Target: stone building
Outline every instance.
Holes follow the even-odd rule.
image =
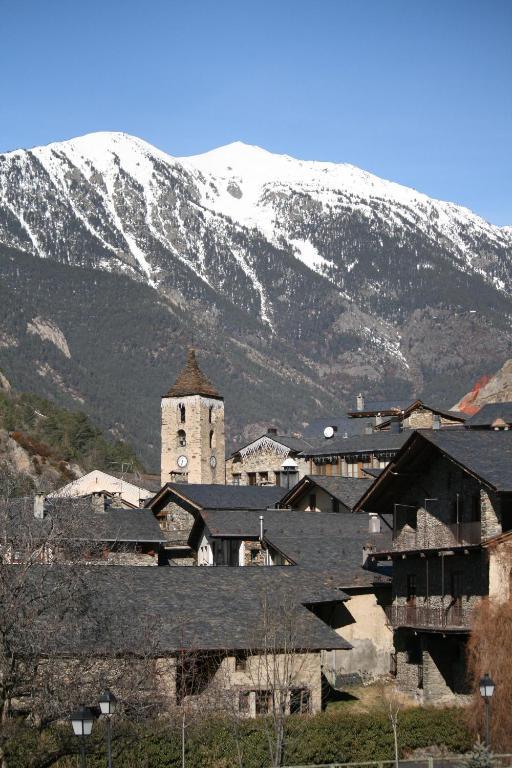
[[[462,412],[430,405],[419,399],[409,401],[397,399],[391,400],[379,400],[371,401],[366,399],[363,394],[358,394],[356,401],[356,410],[348,413],[349,418],[364,422],[373,421],[373,429],[382,430],[390,429],[392,422],[399,422],[401,429],[437,429],[463,426],[467,416]]]
[[[342,477],[357,478],[367,478],[366,470],[382,470],[396,454],[407,439],[410,433],[399,431],[377,432],[345,438],[335,437],[323,440],[320,445],[303,449],[299,457],[307,462],[307,475],[312,476]]]
[[[279,503],[279,508],[289,508],[301,511],[326,512],[351,512],[358,501],[369,488],[373,480],[369,478],[358,478],[335,476],[307,475],[301,480],[283,496]]]
[[[199,566],[234,566],[233,570],[248,570],[264,566],[281,573],[283,583],[293,581],[295,573],[301,579],[303,573],[310,574],[312,581],[321,574],[334,586],[344,592],[344,599],[335,606],[319,610],[318,615],[339,634],[349,641],[352,647],[340,654],[335,650],[323,653],[324,674],[334,689],[342,687],[348,682],[373,680],[388,675],[393,644],[393,637],[384,612],[391,602],[390,566],[385,563],[371,569],[363,568],[370,553],[389,546],[391,542],[390,522],[377,527],[363,514],[308,513],[286,510],[251,511],[203,510],[197,514],[189,542]]]
[[[44,497],[43,493],[33,496],[0,501],[0,533],[1,539],[0,556],[8,563],[23,563],[35,557],[41,562],[54,563],[61,562],[110,565],[158,566],[165,539],[151,510],[121,507],[116,499],[99,493],[78,498]]]
[[[197,363],[194,350],[190,348],[186,365],[169,391],[162,397],[161,410],[161,485],[176,481],[180,482],[225,484],[225,451],[224,406],[223,398],[200,369]]]
[[[312,443],[299,437],[287,435],[278,435],[276,429],[270,427],[267,433],[252,441],[232,454],[226,461],[226,478],[228,483],[236,485],[277,485],[287,489],[293,486],[307,471],[307,463],[300,455],[302,450],[312,447]]]
[[[472,614],[484,596],[502,600],[509,594],[512,569],[512,436],[510,432],[462,430],[413,432],[402,448],[358,503],[355,510],[393,516],[393,543],[390,549],[369,555],[372,562],[390,562],[393,566],[393,601],[388,613],[394,632],[395,670],[400,687],[423,702],[439,703],[462,699],[470,693],[466,667],[466,644],[471,628]]]
[[[276,506],[283,494],[283,490],[274,486],[265,487],[255,486],[241,486],[197,484],[167,483],[146,505],[154,514],[166,539],[165,549],[167,558],[183,564],[190,562],[191,553],[188,543],[189,535],[198,513],[205,509],[221,510],[251,510],[264,511],[269,507]]]
[[[103,493],[119,499],[123,506],[134,507],[142,507],[146,501],[153,497],[160,486],[155,487],[156,476],[144,476],[124,475],[118,476],[98,470],[94,470],[65,485],[48,495],[48,498],[66,498],[87,496],[93,494]],[[145,487],[144,482],[151,487]]]
[[[345,598],[343,593],[331,587],[324,575],[295,571],[293,580],[282,580],[280,569],[168,568],[149,569],[125,567],[104,568],[91,566],[81,576],[83,594],[88,606],[87,615],[78,623],[69,611],[57,620],[59,605],[50,605],[40,621],[55,623],[59,630],[53,634],[41,633],[41,642],[51,642],[51,656],[80,657],[82,664],[100,655],[104,665],[103,684],[116,690],[109,677],[117,678],[116,666],[128,658],[134,665],[139,657],[155,663],[147,666],[142,687],[166,711],[175,712],[182,706],[246,717],[267,714],[282,704],[285,714],[314,714],[322,710],[322,653],[335,651],[340,655],[350,649],[350,644],[317,615]],[[45,583],[68,578],[65,570],[53,566],[47,573]],[[48,648],[42,647],[39,652],[48,654]]]

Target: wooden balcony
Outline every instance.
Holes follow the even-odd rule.
[[[461,630],[470,628],[471,614],[463,610],[461,606],[454,605],[447,608],[440,607],[397,605],[392,605],[385,610],[389,624],[394,628],[407,627],[435,630]]]

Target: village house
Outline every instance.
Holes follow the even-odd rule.
[[[199,566],[233,566],[239,570],[265,566],[300,575],[304,571],[316,579],[320,573],[334,588],[342,590],[346,597],[337,606],[323,607],[318,615],[333,629],[351,643],[352,649],[341,653],[323,651],[323,672],[333,688],[342,687],[348,682],[373,680],[388,675],[392,648],[392,633],[388,625],[385,612],[391,601],[390,566],[386,563],[364,569],[369,554],[391,544],[391,526],[364,514],[307,513],[287,510],[268,510],[264,513],[250,510],[204,510],[197,514],[189,541]]]
[[[373,478],[359,478],[335,476],[306,475],[282,497],[279,503],[279,508],[288,508],[301,511],[326,512],[351,512],[356,504],[373,482]]]
[[[166,539],[165,549],[168,559],[185,564],[191,556],[188,541],[196,514],[204,509],[239,510],[255,510],[264,511],[269,507],[275,506],[283,494],[283,489],[273,486],[266,487],[254,486],[239,486],[199,484],[167,483],[146,505],[154,514]]]
[[[126,507],[143,507],[146,501],[153,497],[156,492],[160,487],[160,483],[155,476],[134,474],[117,476],[98,470],[94,470],[48,494],[48,498],[61,498],[80,497],[95,494],[102,493],[112,497],[117,497],[122,505]],[[151,487],[143,487],[143,482]]]
[[[226,474],[227,482],[236,485],[276,485],[287,489],[293,486],[307,472],[307,463],[301,456],[301,452],[306,448],[312,447],[312,443],[298,436],[278,435],[277,429],[270,427],[266,433],[234,452],[226,461]]]
[[[308,462],[308,476],[337,476],[355,478],[367,478],[366,469],[383,469],[395,455],[407,439],[409,433],[399,431],[399,424],[395,423],[398,429],[387,432],[378,432],[345,438],[335,437],[324,441],[319,447],[309,448],[302,451],[301,457]]]
[[[42,494],[0,501],[1,555],[3,561],[12,564],[24,562],[36,554],[39,561],[49,563],[63,562],[96,563],[108,565],[157,566],[166,539],[150,510],[118,507],[117,500],[100,493],[78,498],[64,498],[46,497]]]
[[[143,689],[162,693],[162,706],[171,712],[182,706],[225,713],[231,717],[248,717],[265,714],[282,705],[284,714],[318,713],[323,707],[322,653],[336,651],[339,655],[350,650],[350,644],[316,615],[324,609],[326,613],[346,597],[328,584],[324,575],[294,569],[293,578],[286,578],[286,569],[174,568],[143,569],[127,566],[106,568],[91,566],[81,574],[82,590],[88,605],[87,615],[77,622],[69,611],[58,622],[59,605],[52,605],[38,621],[55,623],[56,629],[50,636],[41,632],[41,643],[50,641],[52,656],[69,660],[79,656],[83,660],[100,657],[105,685],[125,658],[131,658],[133,664],[149,661]],[[59,567],[39,566],[47,569],[44,588],[49,589],[51,582],[67,578],[67,572]],[[130,608],[129,619],[119,608],[128,604]],[[40,578],[35,570],[31,577]]]
[[[470,692],[466,666],[466,646],[471,627],[472,615],[483,597],[501,600],[509,599],[512,571],[512,432],[464,429],[456,430],[414,432],[355,507],[357,512],[366,511],[384,517],[391,514],[393,521],[393,544],[389,549],[370,554],[370,561],[393,563],[393,600],[388,612],[390,624],[394,630],[395,671],[400,688],[425,703],[439,703],[463,700]]]
[[[398,400],[380,400],[370,401],[366,400],[363,394],[359,394],[356,399],[356,410],[348,413],[350,419],[362,420],[366,423],[370,420],[374,420],[374,429],[383,430],[391,428],[392,422],[397,420],[403,430],[412,429],[439,429],[464,425],[467,416],[461,412],[429,405],[418,399],[412,401]]]

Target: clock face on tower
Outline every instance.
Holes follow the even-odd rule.
[[[178,467],[183,468],[187,467],[188,462],[188,458],[184,455],[180,455],[177,460]]]
[[[210,464],[211,468],[215,468],[217,463],[216,457],[213,454],[210,458]]]

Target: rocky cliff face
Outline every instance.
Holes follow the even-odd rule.
[[[484,375],[477,380],[469,392],[463,397],[459,401],[454,407],[456,409],[472,415],[478,412],[481,407],[489,403],[495,403],[508,402],[512,401],[512,359],[508,359],[498,372],[492,375]]]
[[[148,397],[168,386],[183,357],[182,345],[193,341],[208,359],[217,384],[236,399],[227,403],[228,426],[235,439],[245,422],[278,421],[283,427],[298,426],[314,413],[343,409],[360,387],[377,396],[397,392],[450,402],[484,371],[496,369],[512,352],[511,313],[512,231],[492,226],[465,208],[436,200],[348,165],[301,161],[237,143],[193,158],[172,158],[135,137],[103,132],[48,146],[0,155],[0,235],[2,279],[17,318],[0,313],[0,345],[9,352],[10,370],[18,387],[27,388],[18,360],[22,349],[30,352],[30,375],[41,389],[81,402],[85,409],[99,408],[103,424],[137,442],[154,442],[133,412],[133,401],[148,407]],[[154,367],[150,376],[117,361],[128,395],[118,407],[119,388],[93,398],[90,369],[93,346],[100,362],[118,359],[121,349],[130,358],[135,337],[149,348],[147,354],[139,347],[137,359]],[[37,302],[39,278],[50,294]],[[62,292],[72,284],[74,306]],[[68,272],[71,267],[80,267],[80,278]],[[101,296],[110,306],[97,308]],[[39,269],[29,256],[41,260]],[[95,339],[86,335],[94,327]]]

